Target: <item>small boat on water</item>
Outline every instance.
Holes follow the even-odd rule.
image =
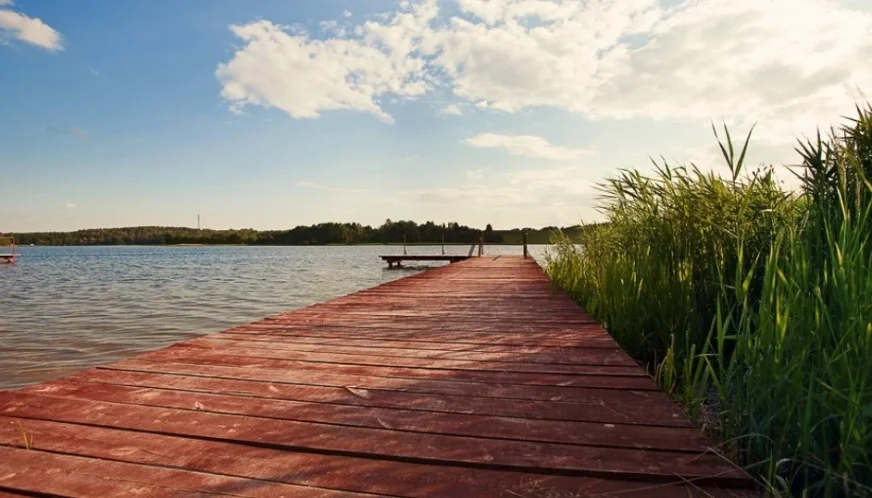
[[[6,237],[0,236],[0,264],[4,263],[13,264],[15,261],[17,255],[15,251],[15,241],[14,237]],[[4,252],[8,249],[5,248],[8,248],[9,252]]]

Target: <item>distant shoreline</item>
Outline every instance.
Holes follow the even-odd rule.
[[[525,240],[530,244],[550,243],[558,231],[572,240],[579,240],[589,226],[580,226],[531,228],[495,229],[489,224],[482,229],[453,223],[438,224],[431,222],[420,224],[410,221],[387,221],[383,225],[375,227],[356,223],[324,223],[308,226],[301,225],[289,230],[257,230],[253,229],[229,230],[197,229],[185,227],[170,227],[148,226],[77,230],[72,232],[52,232],[10,233],[20,245],[56,246],[139,245],[151,246],[242,245],[302,246],[353,245],[401,245],[405,242],[409,245],[469,245],[483,238],[485,243],[495,245],[521,245]]]
[[[380,246],[401,247],[405,246],[410,247],[420,246],[440,247],[444,244],[437,242],[395,243],[357,243],[341,244],[337,243],[323,244],[208,244],[192,243],[170,244],[86,244],[27,245],[19,245],[17,249],[32,247],[165,247],[169,248],[174,247],[354,247],[361,246],[365,247]],[[484,246],[522,246],[522,243],[493,243],[485,242]],[[472,243],[453,243],[445,242],[444,247],[470,247]],[[553,245],[549,242],[528,243],[529,246]]]

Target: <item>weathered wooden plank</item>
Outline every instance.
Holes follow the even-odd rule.
[[[159,362],[150,362],[132,359],[98,368],[105,369],[177,374],[219,378],[252,380],[265,382],[387,390],[422,393],[444,394],[473,397],[520,400],[559,401],[581,403],[606,403],[623,390],[629,395],[621,399],[632,399],[643,405],[646,399],[658,403],[671,403],[667,396],[658,390],[607,389],[589,388],[571,386],[553,386],[494,384],[471,382],[457,382],[450,379],[438,380],[418,379],[411,382],[407,379],[384,377],[321,373],[317,371],[299,371],[250,367],[240,368],[231,366]]]
[[[419,288],[412,294],[405,293],[383,288],[379,286],[340,297],[336,299],[340,304],[354,302],[358,299],[382,299],[386,296],[401,303],[407,300],[415,300],[420,301],[436,299],[451,302],[457,302],[461,301],[475,303],[493,302],[499,304],[511,302],[526,304],[531,303],[547,303],[559,301],[566,302],[573,302],[563,295],[543,292],[542,289],[524,290],[515,290],[512,294],[491,292],[486,295],[476,292],[469,292],[461,286],[454,287],[449,294],[439,291]],[[288,316],[291,312],[277,314],[272,317]]]
[[[549,301],[526,305],[512,306],[512,301],[507,300],[503,303],[488,301],[487,309],[481,309],[480,303],[474,303],[433,297],[423,301],[409,301],[402,303],[387,299],[359,301],[355,299],[333,301],[325,304],[317,304],[297,311],[288,317],[298,317],[305,320],[329,318],[327,315],[341,310],[348,318],[361,317],[366,319],[381,320],[387,317],[402,317],[430,319],[437,315],[451,314],[462,317],[466,315],[477,314],[498,321],[504,313],[535,318],[537,323],[546,323],[557,322],[561,324],[584,325],[597,324],[594,319],[578,310],[570,307],[568,302],[560,303]],[[266,318],[272,321],[282,321],[281,317]]]
[[[340,316],[330,312],[316,312],[301,313],[293,319],[293,325],[315,325],[325,323],[347,324],[378,326],[388,329],[406,326],[411,324],[438,329],[448,319],[461,323],[474,320],[475,326],[468,327],[471,331],[479,328],[495,330],[506,324],[506,320],[518,321],[529,320],[535,320],[536,327],[598,327],[597,322],[588,319],[576,320],[570,317],[564,318],[551,316],[546,320],[535,314],[490,315],[472,312],[464,313],[412,314],[386,313],[382,315],[362,313],[347,312]],[[271,321],[270,325],[284,325],[284,320],[277,319]]]
[[[422,356],[375,355],[371,353],[348,353],[336,351],[301,351],[297,349],[251,346],[234,342],[223,341],[218,343],[208,340],[193,340],[144,356],[152,359],[156,355],[170,353],[184,355],[186,351],[196,354],[203,351],[228,355],[245,357],[319,363],[333,363],[366,366],[422,368],[437,370],[463,370],[489,372],[539,373],[564,375],[592,375],[645,376],[646,374],[627,356],[618,351],[611,355],[603,353],[598,362],[593,354],[588,363],[561,363],[506,361],[495,359],[452,359],[432,355]]]
[[[454,294],[446,295],[431,294],[423,296],[416,293],[411,295],[400,293],[382,293],[377,295],[355,295],[341,298],[325,303],[315,304],[306,309],[313,311],[328,310],[332,312],[343,311],[361,311],[371,309],[377,310],[428,311],[432,310],[470,312],[481,309],[483,303],[487,303],[487,312],[492,315],[502,312],[512,312],[533,314],[550,313],[578,312],[576,304],[568,299],[536,299],[531,296],[521,301],[516,297],[501,296],[475,297],[468,294],[463,297]],[[385,295],[391,298],[385,300]]]
[[[253,326],[241,327],[225,331],[221,335],[244,335],[278,337],[285,336],[292,337],[298,334],[308,336],[315,335],[327,338],[338,338],[380,340],[401,340],[418,342],[463,344],[491,346],[546,347],[582,347],[594,342],[604,342],[615,344],[598,333],[586,335],[579,333],[572,336],[558,337],[556,330],[553,334],[545,333],[502,333],[498,331],[483,333],[472,331],[433,332],[425,331],[418,326],[387,333],[382,327],[351,327],[337,324],[316,327],[308,326],[296,328],[283,327],[265,331]]]
[[[5,415],[167,434],[202,437],[252,445],[260,445],[293,451],[307,450],[372,458],[387,458],[413,462],[468,466],[532,472],[549,472],[563,475],[672,482],[683,478],[697,479],[708,484],[742,485],[747,483],[747,476],[717,455],[529,442],[403,432],[388,428],[379,429],[328,425],[212,413],[199,411],[124,405],[17,392],[0,393],[0,404],[5,407]]]
[[[320,328],[362,330],[377,329],[384,333],[399,333],[411,331],[422,333],[469,333],[486,337],[492,335],[522,335],[533,334],[545,337],[550,336],[554,339],[572,340],[585,337],[609,337],[594,325],[571,325],[552,323],[502,324],[497,321],[491,323],[479,322],[468,323],[452,322],[451,318],[435,317],[431,320],[415,319],[389,316],[379,320],[362,318],[358,319],[347,317],[333,320],[322,318],[317,320],[253,323],[243,327],[248,330],[298,330],[302,328]],[[464,319],[474,320],[476,316],[472,314]]]
[[[581,354],[602,352],[608,354],[614,351],[623,351],[611,340],[584,341],[584,346],[561,347],[557,346],[525,346],[468,344],[459,342],[433,343],[395,339],[341,338],[329,335],[305,335],[301,333],[290,336],[277,336],[266,334],[255,334],[241,335],[221,333],[203,337],[204,339],[281,344],[291,347],[298,345],[311,345],[315,347],[335,348],[344,346],[374,349],[407,350],[426,352],[492,353],[504,356],[523,358],[528,357],[536,359],[541,358],[546,361],[545,357],[552,356],[572,363],[576,353]]]
[[[0,444],[14,446],[19,442],[16,426],[20,421],[32,435],[39,450],[59,452],[75,451],[82,455],[114,461],[167,466],[210,473],[322,488],[417,498],[433,498],[451,496],[467,496],[474,491],[476,497],[598,496],[643,498],[653,496],[668,498],[709,497],[723,498],[748,496],[747,491],[621,481],[601,479],[529,474],[508,471],[433,465],[310,453],[299,453],[206,440],[29,419],[16,419],[0,415]]]
[[[586,335],[601,337],[608,337],[596,323],[570,324],[559,322],[542,322],[533,318],[527,321],[506,321],[494,320],[490,323],[476,321],[461,321],[459,317],[449,320],[440,317],[428,320],[418,320],[411,318],[386,317],[381,319],[373,319],[364,315],[356,318],[336,313],[332,314],[333,318],[326,316],[308,320],[276,319],[260,322],[255,322],[245,326],[246,329],[275,330],[309,327],[322,327],[362,329],[378,328],[386,332],[400,332],[411,329],[419,333],[446,332],[457,332],[487,334],[524,334],[537,333],[570,341]],[[468,320],[477,318],[473,312],[461,318]]]
[[[16,448],[8,446],[0,446],[0,485],[34,493],[45,493],[76,497],[117,496],[200,498],[215,498],[221,496],[259,497],[270,498],[277,496],[306,498],[310,497],[335,498],[350,496],[363,497],[376,495],[324,489],[193,471],[130,463]]]
[[[346,375],[393,378],[412,380],[432,380],[449,379],[455,382],[471,382],[510,385],[565,387],[584,387],[639,390],[659,390],[651,378],[645,375],[636,375],[630,376],[598,374],[581,375],[549,374],[455,370],[448,371],[435,369],[421,368],[388,367],[332,363],[327,366],[291,360],[284,360],[241,356],[204,351],[178,350],[162,350],[152,354],[148,353],[137,357],[139,361],[147,361],[155,363],[181,363],[195,365],[228,366],[246,369],[257,368],[264,371],[272,370],[280,374],[289,372],[312,373],[328,371]]]
[[[254,404],[251,398],[223,394],[199,393],[69,381],[58,381],[51,384],[50,390],[34,390],[33,392],[93,401],[173,408],[239,415],[244,415],[294,421],[377,428],[387,428],[403,431],[513,440],[645,449],[659,449],[700,453],[707,452],[708,441],[697,428],[658,427],[621,424],[619,416],[613,413],[609,423],[599,423],[543,420],[492,416],[467,413],[444,413],[361,406],[334,406],[321,403],[263,399]]]
[[[648,394],[638,395],[632,391],[596,390],[582,402],[574,402],[488,398],[363,388],[284,384],[271,382],[144,372],[100,369],[91,369],[76,375],[68,380],[80,383],[95,382],[136,387],[144,387],[200,393],[230,394],[249,397],[256,404],[261,398],[343,405],[388,408],[444,413],[460,413],[533,419],[612,423],[674,427],[693,427],[682,413],[673,403],[664,403],[661,395],[651,398]],[[50,392],[61,380],[27,388],[36,392]],[[643,421],[633,416],[641,410],[647,414]]]

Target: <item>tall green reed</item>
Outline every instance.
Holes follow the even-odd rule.
[[[767,169],[743,175],[749,135],[738,153],[727,130],[718,144],[732,175],[726,179],[703,173],[698,167],[674,168],[663,162],[650,177],[635,171],[624,171],[601,186],[608,224],[592,228],[578,247],[559,237],[546,265],[553,280],[602,321],[621,345],[653,371],[662,385],[686,405],[691,415],[704,422],[732,454],[774,494],[805,496],[872,496],[872,261],[872,202],[872,108],[867,107],[828,137],[802,141],[797,148],[804,163],[799,196],[782,192]]]
[[[655,164],[654,175],[646,176],[637,171],[621,171],[618,176],[599,186],[608,223],[587,232],[578,249],[565,239],[559,239],[549,261],[549,270],[556,283],[566,289],[609,329],[616,339],[636,357],[651,365],[656,365],[670,347],[679,357],[686,357],[687,347],[703,345],[714,316],[718,293],[719,272],[734,265],[739,247],[736,233],[746,234],[747,243],[759,251],[768,249],[776,225],[781,225],[793,216],[790,198],[778,188],[769,169],[742,176],[750,132],[739,154],[735,153],[732,138],[727,131],[722,150],[732,175],[728,180],[704,171],[692,164],[688,167],[672,167],[665,161]]]

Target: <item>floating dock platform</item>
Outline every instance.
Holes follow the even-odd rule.
[[[384,255],[379,257],[384,261],[388,263],[390,269],[394,267],[394,265],[401,268],[403,261],[414,261],[419,262],[430,261],[454,263],[465,260],[470,258],[472,256],[454,255]]]

